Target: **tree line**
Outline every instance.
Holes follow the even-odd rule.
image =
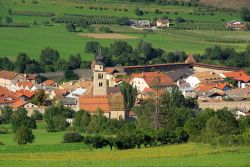
[[[25,53],[19,53],[15,61],[10,60],[9,58],[5,57],[0,58],[0,70],[5,70],[16,71],[22,73],[37,73],[50,72],[61,71],[72,70],[80,68],[89,68],[90,66],[90,62],[82,60],[80,54],[72,55],[71,54],[67,61],[66,59],[60,58],[60,55],[58,51],[54,49],[47,47],[41,51],[40,58],[41,59],[37,60],[31,58]]]

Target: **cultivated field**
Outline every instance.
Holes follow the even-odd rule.
[[[100,38],[99,29],[100,25],[93,25],[88,28],[82,28],[80,32],[73,33],[66,31],[64,24],[55,24],[51,21],[53,17],[31,16],[9,15],[7,10],[18,11],[51,12],[55,13],[55,17],[67,14],[71,14],[90,15],[98,18],[98,16],[117,17],[126,16],[135,19],[151,19],[164,16],[174,19],[180,17],[200,23],[206,22],[220,24],[222,19],[226,21],[239,19],[239,14],[236,12],[228,12],[216,11],[213,15],[203,14],[197,14],[197,8],[184,6],[174,6],[170,5],[162,6],[155,4],[145,5],[147,4],[132,4],[124,1],[121,7],[120,2],[116,2],[108,0],[99,0],[94,3],[90,1],[85,1],[81,3],[78,1],[56,0],[25,0],[24,2],[15,0],[0,0],[0,16],[3,20],[7,16],[12,17],[14,23],[27,23],[31,24],[31,28],[4,28],[0,27],[0,57],[7,56],[14,60],[19,52],[26,52],[31,58],[39,59],[40,53],[43,48],[48,47],[58,50],[62,58],[67,58],[72,54],[80,53],[83,60],[93,60],[93,55],[84,52],[85,44],[89,41],[94,40],[99,42],[104,46],[108,46],[116,40],[122,40],[127,41],[131,46],[136,46],[140,40],[151,42],[154,47],[172,51],[184,51],[188,53],[203,53],[205,48],[220,45],[226,47],[233,47],[237,50],[244,50],[250,39],[250,32],[223,31],[201,30],[166,30],[154,32],[145,32],[134,30],[128,27],[124,27],[116,25],[103,25],[111,28],[114,34],[105,34],[103,38]],[[148,12],[141,16],[137,16],[134,12],[137,7]],[[79,34],[86,36],[90,34],[99,34],[92,37],[94,38],[83,38]],[[157,8],[163,13],[157,14],[154,12]],[[122,34],[118,37],[113,35],[115,34]],[[49,24],[45,26],[45,22]]]
[[[137,149],[127,150],[122,151],[116,150],[111,150],[107,148],[96,150],[89,150],[87,146],[83,143],[73,144],[63,144],[61,143],[63,132],[49,133],[42,129],[33,130],[36,137],[35,143],[21,146],[16,145],[13,141],[12,136],[14,134],[0,135],[0,140],[7,145],[0,146],[0,167],[25,167],[29,166],[36,167],[42,167],[46,166],[57,167],[65,167],[106,166],[150,166],[224,166],[249,166],[250,164],[249,160],[250,152],[250,147],[223,147],[192,143],[177,145],[170,145],[162,147],[157,147]]]

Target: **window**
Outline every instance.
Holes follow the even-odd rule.
[[[103,85],[103,83],[101,82],[99,82],[99,87],[102,87]]]
[[[98,79],[103,79],[103,74],[98,74]]]

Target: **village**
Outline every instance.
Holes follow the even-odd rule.
[[[34,111],[38,111],[43,114],[48,107],[55,103],[59,103],[68,108],[77,111],[81,109],[93,114],[100,110],[106,118],[115,119],[136,119],[137,115],[129,108],[125,108],[124,97],[119,86],[123,82],[127,83],[136,88],[137,92],[135,106],[139,105],[146,99],[154,98],[165,91],[170,91],[173,87],[177,87],[182,93],[185,98],[192,98],[198,101],[196,108],[199,110],[210,108],[216,110],[226,108],[230,109],[238,119],[240,117],[250,116],[250,77],[243,69],[237,68],[197,63],[193,56],[189,55],[185,62],[179,63],[160,64],[139,66],[109,67],[105,67],[103,60],[103,56],[100,50],[98,55],[91,65],[92,75],[84,78],[92,78],[90,81],[83,78],[77,80],[59,83],[51,78],[41,82],[38,78],[36,74],[25,74],[8,71],[0,70],[0,107],[10,106],[14,111],[20,108],[26,108],[30,117]],[[46,94],[44,101],[40,105],[32,103],[34,97],[42,93]],[[70,122],[73,120],[67,120]]]

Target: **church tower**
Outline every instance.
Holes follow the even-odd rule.
[[[107,88],[106,73],[104,69],[105,68],[104,66],[103,59],[104,59],[102,54],[101,49],[100,49],[98,54],[96,58],[96,63],[93,70],[93,85],[94,83],[93,90],[93,94],[94,96],[101,95],[107,95]]]

